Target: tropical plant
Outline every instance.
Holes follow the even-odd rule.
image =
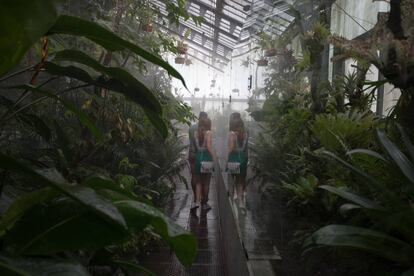
[[[414,195],[413,191],[414,179],[414,147],[405,132],[400,127],[402,139],[409,157],[389,139],[385,133],[379,130],[377,132],[378,138],[387,155],[383,155],[369,150],[355,150],[348,153],[352,155],[361,154],[374,158],[379,162],[383,162],[387,164],[386,168],[390,171],[396,170],[400,175],[405,177],[404,182],[399,185],[395,183],[385,183],[378,178],[373,177],[359,168],[329,152],[324,153],[340,163],[356,175],[362,179],[361,184],[366,185],[370,193],[362,195],[350,189],[339,188],[325,185],[319,187],[350,202],[343,204],[340,208],[342,213],[358,212],[366,216],[369,220],[369,224],[356,225],[328,225],[318,230],[305,242],[304,247],[311,248],[316,246],[345,247],[366,251],[398,264],[403,268],[410,269],[402,275],[410,275],[413,268],[414,244],[414,212],[412,202]]]
[[[349,112],[344,113],[333,114],[320,114],[315,116],[315,120],[312,122],[311,131],[314,136],[325,149],[337,153],[344,153],[355,147],[361,147],[365,148],[368,147],[373,139],[373,133],[376,123],[375,116],[369,113]]]
[[[299,177],[296,181],[295,183],[289,184],[291,183],[282,182],[282,187],[287,190],[291,191],[294,195],[295,196],[291,199],[292,203],[294,201],[298,201],[302,204],[307,204],[311,198],[315,195],[315,190],[317,189],[318,185],[318,179],[313,175],[308,175],[305,177]]]
[[[185,122],[189,119],[188,108],[159,93],[154,93],[138,78],[123,68],[130,56],[140,60],[146,60],[184,82],[180,74],[161,58],[111,31],[100,24],[70,15],[59,15],[55,1],[7,1],[0,3],[0,23],[5,27],[0,30],[0,48],[2,52],[0,67],[1,100],[0,105],[1,137],[0,151],[1,197],[9,203],[0,220],[0,271],[6,275],[33,275],[54,274],[58,271],[73,275],[88,275],[86,267],[103,262],[107,265],[133,271],[143,270],[138,264],[126,262],[111,252],[112,247],[121,245],[145,232],[160,237],[169,244],[183,264],[189,265],[195,256],[196,245],[194,237],[172,222],[161,211],[151,206],[151,189],[144,190],[145,183],[164,182],[150,177],[146,179],[140,169],[151,166],[167,172],[157,178],[171,179],[180,168],[175,164],[182,149],[173,131],[169,136],[172,125],[164,116],[173,114],[172,118]],[[158,139],[157,146],[166,145],[159,152],[168,158],[157,164],[148,158],[142,163],[129,162],[126,158],[132,146],[140,145],[151,137]],[[37,47],[41,53],[38,63],[10,73],[27,53]],[[119,5],[116,10],[115,31],[120,29],[120,19],[126,10]],[[112,66],[120,56],[125,58],[122,66]],[[170,142],[163,141],[168,135]],[[163,106],[173,103],[168,109]]]
[[[408,0],[390,1],[390,10],[389,14],[379,14],[381,15],[369,38],[359,39],[352,41],[336,35],[330,36],[329,40],[334,46],[343,50],[344,54],[349,57],[358,58],[370,64],[375,65],[384,76],[386,80],[401,90],[402,94],[398,101],[394,114],[405,126],[410,128],[414,125],[413,120],[414,101],[412,96],[414,87],[413,79],[413,62],[414,56],[412,50],[412,46],[414,34],[412,29],[413,21],[411,14],[414,9],[413,3]]]

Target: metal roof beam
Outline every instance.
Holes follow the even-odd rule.
[[[201,33],[196,33],[202,37],[202,41],[201,43],[197,43],[197,42],[190,39],[189,38],[188,42],[191,43],[196,46],[201,48],[213,56],[216,55],[220,58],[226,63],[227,63],[231,60],[225,56],[219,54],[214,52],[203,45],[207,42],[208,37],[207,37]],[[156,22],[157,25],[167,31],[175,34],[179,36],[182,36],[182,31],[183,33],[186,27],[180,24],[180,26],[178,30],[174,30]],[[229,51],[232,51],[232,49],[224,45],[220,44],[222,46]]]
[[[218,29],[220,28],[220,24],[222,19],[224,6],[224,0],[216,0],[216,5],[215,24],[214,32],[213,47],[213,56],[218,55],[217,50],[219,43],[219,33]],[[213,59],[213,64],[214,66],[215,62]]]
[[[187,0],[188,3],[193,3],[200,6],[200,14],[203,9],[207,11],[209,11],[217,15],[217,10],[204,3],[197,0]],[[222,18],[223,18],[236,25],[242,27],[243,23],[242,21],[237,20],[230,16],[223,14],[222,13]],[[217,0],[217,4],[218,6],[218,2],[222,0]]]
[[[238,37],[232,33],[227,32],[223,30],[219,27],[218,27],[218,31],[223,34],[233,39],[238,40]],[[216,29],[217,27],[209,22],[204,21],[203,20],[202,25],[208,26],[208,27]],[[194,29],[194,28],[184,21],[183,24],[189,28]],[[237,26],[234,26],[234,30],[236,27]],[[194,15],[193,13],[192,15]],[[231,27],[230,28],[231,30]]]
[[[197,60],[200,62],[201,62],[206,65],[209,66],[222,73],[223,73],[225,72],[221,69],[212,64],[210,64],[205,61],[194,55],[188,54],[188,56]]]

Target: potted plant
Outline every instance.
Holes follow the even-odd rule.
[[[215,87],[216,81],[214,78],[212,81],[211,79],[211,87],[210,85],[211,88]]]
[[[264,52],[264,56],[267,57],[271,57],[275,56],[279,54],[278,48],[280,47],[280,43],[279,39],[273,38],[265,33],[262,33],[258,42],[258,43]]]
[[[187,52],[188,48],[188,44],[187,44],[182,41],[180,41],[177,46],[177,52],[178,54],[185,55]]]
[[[149,20],[147,23],[143,24],[143,29],[145,32],[149,32],[149,33],[153,32],[153,25]]]
[[[142,30],[146,32],[153,32],[153,28],[152,19],[154,15],[153,11],[147,7],[145,6],[138,11],[137,15],[140,19],[141,27]]]
[[[185,57],[177,56],[175,59],[175,63],[178,64],[184,64],[186,59]]]
[[[187,53],[188,48],[188,44],[184,43],[184,40],[180,41],[179,41],[177,45],[177,50],[178,54],[179,54],[183,55]],[[183,37],[184,35],[183,39],[188,39],[189,36],[191,32],[191,30],[189,27],[184,34]]]
[[[273,48],[268,48],[270,49],[266,49],[264,52],[264,56],[267,57],[273,57],[277,55],[278,53],[278,51],[277,50]]]
[[[248,68],[250,65],[254,64],[253,60],[248,56],[247,57],[247,58],[241,62],[241,66]]]
[[[257,65],[257,66],[262,67],[267,66],[268,64],[268,60],[264,57],[260,58],[260,59],[256,61]]]

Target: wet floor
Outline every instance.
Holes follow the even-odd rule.
[[[206,211],[197,210],[196,212],[190,212],[190,206],[193,199],[191,190],[186,190],[185,185],[177,185],[177,189],[166,210],[171,219],[195,235],[198,245],[197,256],[191,267],[183,267],[173,253],[168,247],[158,249],[141,259],[143,266],[154,272],[157,275],[195,275],[199,276],[210,275],[225,275],[225,269],[222,244],[222,237],[219,218],[220,214],[218,208],[216,183],[212,177],[210,188],[209,203],[213,209]],[[188,179],[188,183],[190,183],[188,170],[186,169],[184,173]]]
[[[274,223],[268,223],[270,217],[272,221],[279,221],[279,216],[274,211],[263,209],[262,195],[258,183],[253,183],[247,187],[246,200],[246,212],[241,212],[231,199],[232,185],[231,178],[223,171],[219,171],[217,177],[211,177],[209,200],[212,209],[207,212],[200,211],[190,213],[190,207],[193,197],[191,189],[187,190],[184,184],[178,184],[175,192],[166,209],[166,214],[174,221],[195,235],[198,243],[197,256],[192,266],[186,268],[182,266],[169,248],[165,247],[160,248],[140,259],[143,265],[157,275],[195,275],[199,276],[210,275],[229,275],[229,266],[239,266],[233,262],[237,258],[231,259],[235,254],[229,248],[228,240],[234,239],[241,245],[235,247],[243,257],[237,261],[247,263],[248,269],[246,275],[269,276],[275,275],[272,266],[281,259],[277,246],[278,241],[274,234]],[[215,147],[219,155],[219,163],[224,165],[225,139],[215,138]],[[190,184],[188,167],[183,173]],[[228,227],[232,225],[237,229],[222,229],[222,227]],[[230,209],[232,210],[219,210],[219,206]],[[229,219],[234,220],[233,224],[225,223]],[[217,196],[219,191],[226,196]],[[223,232],[233,237],[224,237]],[[228,203],[218,202],[219,198]],[[236,276],[245,275],[240,273]],[[247,177],[251,176],[251,171]]]

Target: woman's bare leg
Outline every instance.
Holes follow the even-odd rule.
[[[237,197],[238,198],[240,203],[241,203],[241,206],[244,206],[245,200],[244,194],[246,182],[246,176],[244,175],[237,175],[235,179],[235,181]]]
[[[236,176],[232,175],[231,174],[232,184],[232,192],[233,200],[237,200],[238,196],[237,195],[236,183],[237,184]]]
[[[196,201],[197,203],[201,203],[202,199],[202,176],[200,175],[196,175],[196,182],[195,180],[196,186]]]
[[[209,188],[210,186],[211,174],[207,174],[202,176],[202,203],[207,203],[209,199]]]

